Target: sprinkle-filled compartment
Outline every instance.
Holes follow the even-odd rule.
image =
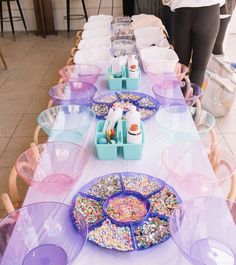
[[[155,114],[158,110],[160,105],[158,101],[154,98],[144,93],[134,92],[112,92],[107,94],[106,94],[97,98],[93,100],[93,103],[91,107],[95,112],[98,119],[106,119],[108,112],[110,108],[121,107],[123,110],[124,115],[130,110],[132,106],[136,106],[138,111],[141,113],[141,119],[144,120],[148,119]]]
[[[82,187],[73,199],[71,209],[71,215],[74,226],[78,229],[80,220],[77,213],[81,213],[85,218],[89,228],[88,239],[99,246],[104,248],[124,251],[143,250],[159,244],[170,238],[169,227],[169,217],[173,210],[177,207],[181,200],[175,190],[163,181],[159,179],[143,173],[126,172],[108,174],[97,178]]]

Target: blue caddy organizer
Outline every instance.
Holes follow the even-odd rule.
[[[142,123],[141,122],[142,138],[142,143],[140,144],[128,144],[127,141],[127,135],[126,122],[127,121],[123,120],[118,121],[116,129],[117,140],[117,144],[99,144],[98,141],[100,137],[105,137],[105,135],[102,131],[104,126],[105,120],[101,120],[97,122],[95,137],[95,143],[97,154],[98,159],[101,160],[116,160],[119,153],[120,154],[122,155],[124,159],[129,160],[140,160],[142,156],[144,141],[144,131]]]
[[[111,66],[108,70],[108,76],[107,74],[108,84],[108,88],[111,90],[117,91],[118,90],[136,90],[138,89],[141,77],[141,72],[139,67],[139,78],[129,78],[128,75],[128,69],[126,66],[122,71],[122,76],[121,78],[117,78],[113,77],[111,70]]]

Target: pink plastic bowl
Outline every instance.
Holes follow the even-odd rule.
[[[18,176],[20,177],[29,185],[43,193],[57,195],[70,190],[81,175],[85,166],[86,166],[89,156],[88,152],[82,147],[76,144],[65,142],[47,142],[49,143],[40,144],[30,148],[18,157],[15,165]]]
[[[89,64],[79,64],[75,65],[69,65],[59,70],[59,74],[65,83],[66,82],[76,81],[88,83],[95,84],[97,80],[99,75],[101,72],[101,68],[95,65]]]
[[[206,149],[203,145],[201,141],[194,142],[192,141],[186,142],[182,141],[168,147],[163,151],[162,160],[164,165],[168,171],[168,175],[173,183],[177,186],[184,192],[193,196],[197,196],[213,194],[216,190],[224,193],[226,198],[227,197],[233,184],[233,180],[231,179],[236,170],[236,161],[234,157],[224,149],[222,147],[216,146]]]
[[[77,214],[79,218],[79,229],[76,230],[73,226],[70,215],[70,206],[61,203],[53,202],[41,202],[25,206],[13,212],[0,222],[0,265],[65,265],[70,264],[81,251],[87,239],[87,226],[84,217],[78,213]]]

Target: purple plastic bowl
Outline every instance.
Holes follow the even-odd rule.
[[[201,87],[195,84],[191,83],[191,87],[193,88],[193,95],[187,98],[183,98],[186,92],[187,87],[186,82],[178,82],[172,86],[163,86],[156,84],[153,86],[152,90],[154,94],[156,99],[160,102],[161,106],[164,107],[182,105],[193,106],[196,102],[199,97],[200,99],[202,95],[202,91]],[[179,90],[178,87],[180,86],[183,96],[179,94]]]
[[[182,80],[188,71],[188,67],[182,64],[178,63],[176,68],[176,72],[172,73],[160,73],[159,71],[159,67],[156,65],[152,63],[148,65],[147,66],[147,73],[151,81],[155,84],[166,87],[171,86],[175,86],[178,82],[178,80]]]
[[[102,69],[99,67],[95,65],[89,64],[79,64],[75,65],[70,65],[66,66],[59,70],[59,74],[63,80],[65,82],[76,81],[88,83],[95,84]]]
[[[78,82],[73,81],[75,82],[64,83],[56,85],[49,89],[48,94],[52,100],[55,106],[56,105],[67,105],[71,104],[88,105],[92,104],[93,100],[94,97],[97,91],[97,88],[92,84],[90,83]]]
[[[222,198],[210,197],[197,197],[183,202],[173,213],[170,218],[170,231],[174,241],[181,251],[184,256],[191,264],[196,265],[236,265],[236,202],[228,201]]]
[[[0,222],[0,265],[40,265],[44,264],[57,265],[67,265],[79,254],[87,240],[87,226],[84,218],[81,214],[80,223],[77,231],[75,230],[71,221],[70,212],[70,207],[64,204],[55,202],[42,202],[25,206],[15,211],[9,215]]]

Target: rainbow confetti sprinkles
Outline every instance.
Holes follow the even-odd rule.
[[[112,198],[109,202],[108,206],[105,210],[110,217],[115,220],[119,222],[131,222],[138,221],[143,219],[147,213],[146,204],[134,196],[130,195],[131,196],[118,197]]]
[[[73,199],[71,209],[71,216],[74,227],[79,230],[81,226],[80,213],[85,216],[88,227],[88,240],[104,248],[122,251],[144,250],[164,242],[169,239],[170,235],[169,230],[169,217],[177,206],[182,202],[176,191],[170,186],[162,180],[144,173],[128,172],[120,172],[116,173],[111,173],[94,179],[90,182],[83,186]]]
[[[110,220],[105,220],[100,227],[96,227],[94,230],[90,231],[88,235],[88,239],[93,242],[102,247],[104,247],[110,249],[114,249],[122,251],[129,251],[134,250],[133,244],[132,242],[131,231],[129,227],[127,226],[120,227],[114,224],[112,224]]]

